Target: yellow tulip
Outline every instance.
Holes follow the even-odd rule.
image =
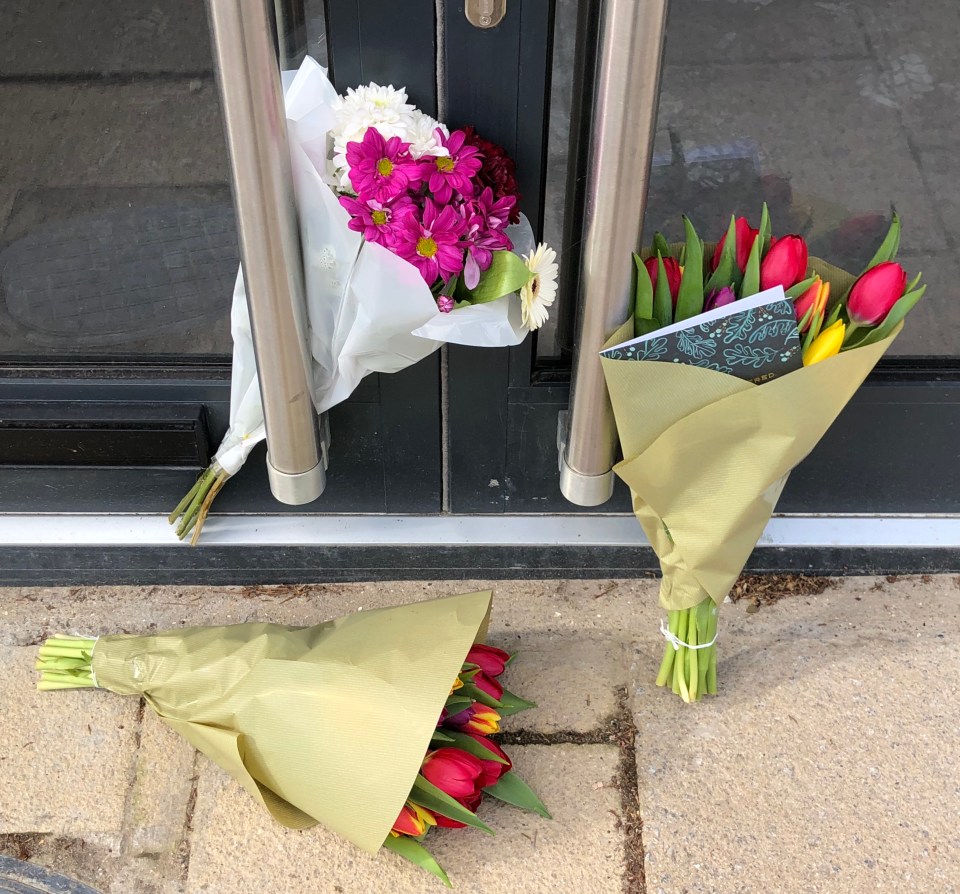
[[[835,355],[839,352],[844,340],[846,326],[842,320],[838,320],[822,331],[813,341],[803,355],[803,366],[808,366],[821,361]]]

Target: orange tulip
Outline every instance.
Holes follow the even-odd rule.
[[[803,334],[808,331],[818,317],[822,318],[825,312],[830,292],[830,284],[817,277],[816,281],[794,302],[797,322],[803,326],[800,330]]]

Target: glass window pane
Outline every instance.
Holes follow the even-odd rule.
[[[706,241],[717,239],[730,213],[745,214],[757,225],[761,201],[769,202],[775,233],[802,233],[813,253],[854,271],[870,257],[885,231],[892,205],[904,220],[900,259],[910,274],[922,271],[929,290],[891,351],[895,354],[960,356],[960,315],[953,292],[960,277],[960,153],[960,62],[956,53],[960,27],[954,0],[846,0],[834,4],[809,0],[671,0],[645,238],[661,228],[670,239],[681,237],[680,212],[689,213]],[[563,163],[556,138],[550,146],[550,177]],[[538,346],[542,356],[556,351],[544,338]],[[565,6],[576,6],[576,0],[560,0],[558,18]],[[569,63],[557,58],[558,73]]]

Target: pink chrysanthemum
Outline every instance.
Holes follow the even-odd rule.
[[[479,282],[481,272],[489,268],[492,261],[492,252],[499,250],[510,250],[513,246],[511,241],[503,231],[507,224],[515,201],[514,197],[504,197],[494,202],[493,190],[487,186],[478,197],[464,203],[461,212],[464,216],[466,225],[462,242],[467,251],[464,268],[464,284],[470,289],[475,288]]]
[[[453,196],[454,191],[465,197],[472,197],[475,190],[472,179],[482,167],[482,156],[476,147],[463,145],[466,137],[464,131],[455,131],[446,138],[438,128],[435,132],[438,143],[448,150],[448,156],[422,156],[419,161],[420,179],[426,182],[433,197],[439,204],[447,204]]]
[[[396,229],[400,220],[404,215],[416,212],[416,207],[409,195],[402,195],[389,202],[380,202],[375,199],[368,199],[364,201],[347,196],[341,196],[338,201],[352,215],[347,227],[353,230],[362,233],[366,241],[376,242],[386,247],[391,247],[396,237]]]
[[[414,214],[405,215],[398,222],[393,250],[398,255],[416,266],[428,285],[432,285],[439,277],[446,281],[463,269],[463,251],[459,244],[464,224],[454,208],[446,205],[438,213],[437,206],[428,198],[424,205],[422,221]]]
[[[453,311],[456,303],[452,297],[444,295],[440,295],[437,300],[438,310],[442,313],[449,313]]]
[[[405,191],[412,185],[417,185],[421,179],[418,165],[409,154],[410,144],[395,136],[386,141],[376,128],[371,127],[366,130],[362,142],[351,142],[347,144],[346,151],[350,182],[362,201],[373,199],[381,203],[388,202]]]

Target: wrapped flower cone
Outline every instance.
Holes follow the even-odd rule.
[[[358,613],[311,627],[290,627],[265,623],[185,629],[145,636],[127,635],[105,636],[97,640],[68,637],[52,637],[41,649],[42,689],[68,689],[95,686],[121,694],[142,696],[162,720],[234,777],[283,825],[300,830],[319,822],[372,854],[383,845],[411,790],[449,694],[472,644],[485,635],[491,600],[489,591]]]
[[[810,453],[902,329],[902,323],[884,340],[839,354],[760,385],[713,370],[685,364],[601,358],[624,456],[614,470],[631,488],[634,511],[661,563],[660,603],[664,609],[675,612],[700,606],[685,631],[665,630],[679,661],[694,662],[693,680],[698,679],[696,651],[684,648],[684,644],[703,647],[716,639],[716,608],[730,591],[770,519],[790,471]],[[810,258],[809,267],[831,283],[833,296],[845,293],[855,277],[819,259]],[[679,693],[690,701],[715,688],[715,657],[713,668],[699,667],[700,691]],[[628,320],[605,345],[608,349],[633,337],[633,322]]]

